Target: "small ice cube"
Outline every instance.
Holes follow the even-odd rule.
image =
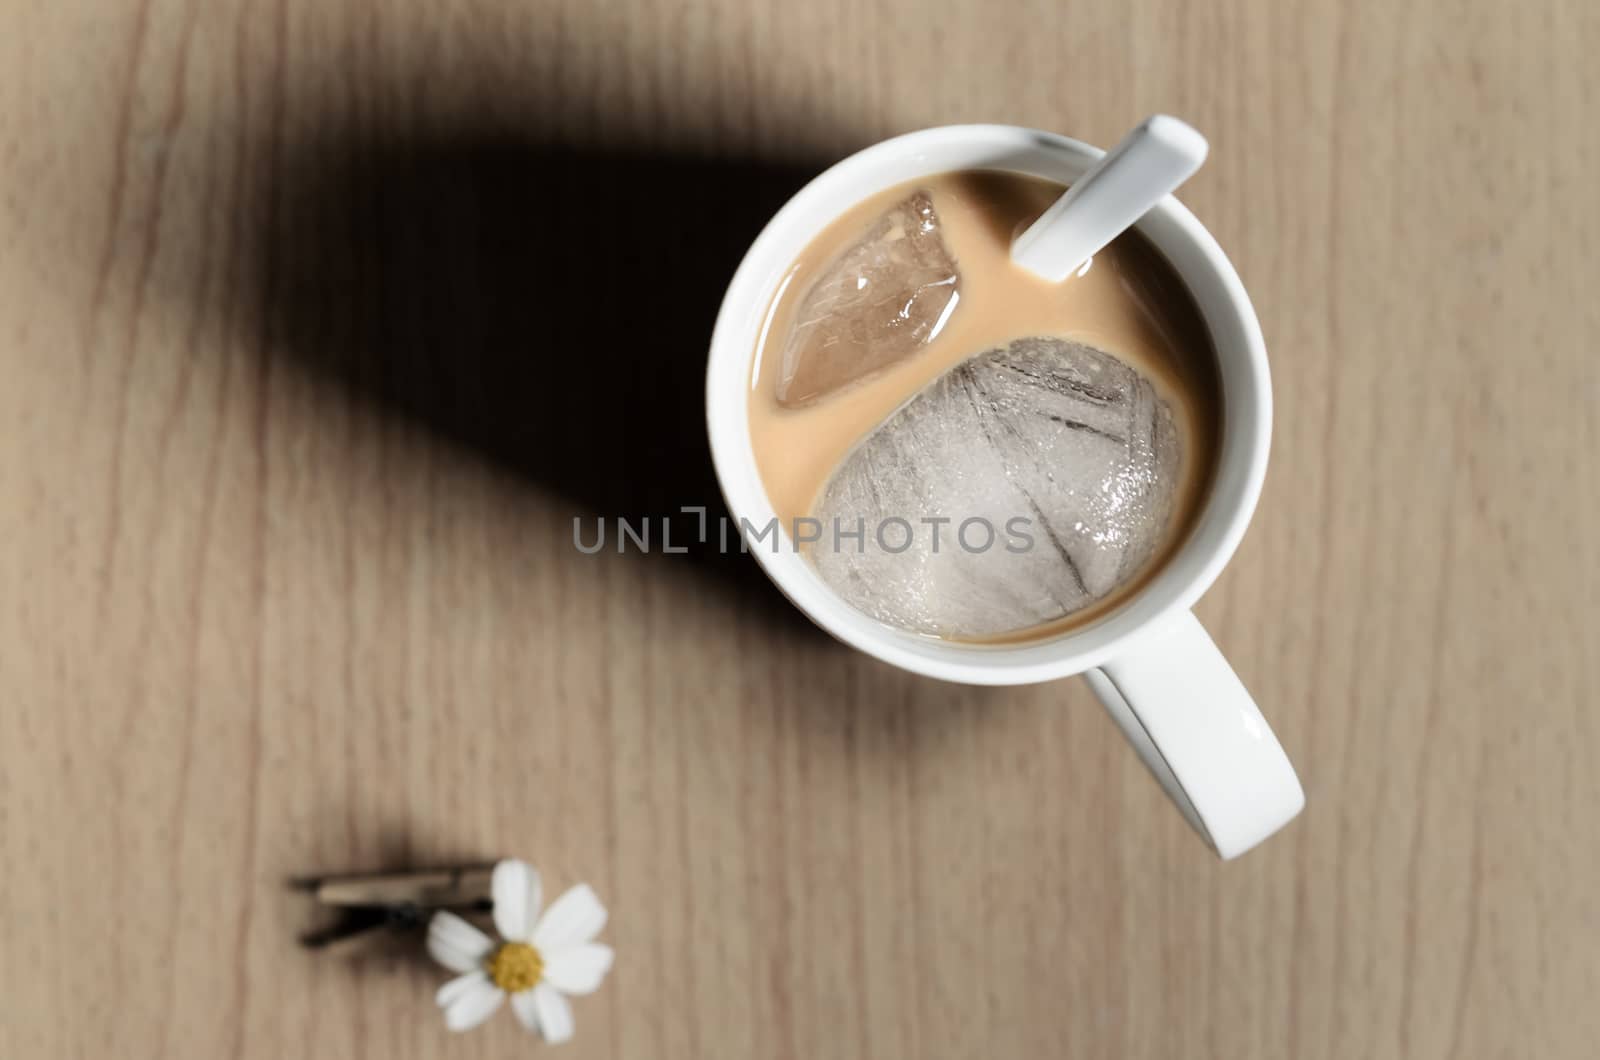
[[[1106,596],[1133,577],[1151,557],[1167,529],[1183,448],[1168,406],[1143,376],[1110,354],[1078,343],[1051,338],[1026,338],[976,356],[936,379],[858,445],[829,480],[815,514],[822,524],[822,538],[808,549],[820,574],[843,599],[882,622],[918,632],[961,638],[1013,633],[1069,615]],[[864,525],[863,539],[850,537]]]
[[[862,237],[830,263],[803,297],[783,353],[776,398],[786,406],[801,405],[886,366],[912,352],[934,338],[958,300],[959,272],[941,237],[939,220],[929,194],[919,190],[878,218]]]

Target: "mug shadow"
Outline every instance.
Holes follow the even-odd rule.
[[[718,550],[716,525],[725,512],[710,460],[704,417],[704,367],[712,326],[724,287],[759,228],[821,165],[582,150],[498,133],[461,133],[374,143],[329,133],[291,149],[277,209],[266,217],[259,299],[271,346],[362,404],[411,420],[517,479],[554,492],[586,515],[578,528],[587,545],[603,520],[615,549],[618,518],[635,527],[649,521],[654,549],[660,551],[662,519],[671,517],[672,544],[689,552],[648,558],[687,567],[792,632],[823,638],[768,582],[748,556]],[[707,508],[708,541],[698,542],[699,516],[679,512],[684,505]]]

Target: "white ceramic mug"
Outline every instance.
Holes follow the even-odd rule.
[[[1215,579],[1244,535],[1264,478],[1270,438],[1271,399],[1264,343],[1252,305],[1234,269],[1212,236],[1170,195],[1137,224],[1182,276],[1201,308],[1219,360],[1223,405],[1222,436],[1215,481],[1189,537],[1140,592],[1112,612],[1080,629],[1017,645],[978,647],[894,630],[851,607],[835,595],[784,534],[777,548],[753,540],[749,549],[781,591],[819,626],[845,643],[897,667],[939,679],[983,685],[1029,684],[1082,673],[1192,826],[1226,859],[1247,850],[1296,816],[1305,800],[1292,766],[1247,691],[1189,609]],[[761,529],[776,519],[755,464],[747,413],[754,350],[766,310],[785,271],[824,226],[867,197],[902,182],[953,170],[993,169],[1072,183],[1103,151],[1057,135],[1011,126],[967,125],[931,128],[879,143],[836,164],[809,183],[778,212],[751,246],[725,294],[711,342],[707,383],[708,430],[714,463],[731,515]]]

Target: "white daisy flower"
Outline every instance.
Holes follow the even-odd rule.
[[[573,1033],[573,1016],[567,996],[593,993],[611,967],[614,955],[611,947],[593,941],[605,925],[608,914],[590,887],[583,883],[568,890],[540,915],[541,885],[537,871],[518,859],[499,861],[492,873],[493,924],[503,941],[498,943],[465,919],[448,912],[436,912],[429,923],[427,950],[438,963],[461,974],[440,987],[435,998],[451,1031],[465,1031],[484,1021],[510,996],[512,1010],[523,1025],[553,1044],[567,1041]]]

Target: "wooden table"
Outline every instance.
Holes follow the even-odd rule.
[[[453,1039],[430,1001],[444,974],[402,940],[339,958],[297,944],[319,915],[287,882],[299,874],[527,856],[553,889],[587,879],[610,905],[618,966],[601,992],[579,1002],[570,1058],[1592,1057],[1600,1040],[1600,717],[1600,412],[1599,8],[1592,3],[1282,2],[995,5],[456,0],[377,5],[344,0],[6,0],[0,22],[0,1057],[533,1056],[510,1018]],[[575,553],[571,520],[714,503],[698,404],[704,345],[724,281],[765,215],[826,162],[896,130],[982,118],[1045,126],[1103,143],[1158,109],[1186,116],[1213,138],[1211,161],[1184,193],[1252,288],[1272,354],[1278,411],[1273,463],[1253,530],[1200,612],[1272,720],[1308,789],[1305,816],[1242,861],[1220,864],[1186,828],[1080,682],[994,691],[937,685],[856,657],[798,621],[745,558]]]

